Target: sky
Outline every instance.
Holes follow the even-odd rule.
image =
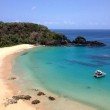
[[[41,24],[46,26],[51,29],[110,29],[110,0],[0,0],[0,21],[7,22],[29,22]]]

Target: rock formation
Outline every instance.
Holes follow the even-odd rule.
[[[36,99],[37,100],[34,100],[30,103],[35,104],[41,103],[40,102],[40,101]]]
[[[96,47],[101,46],[105,46],[105,44],[101,42],[97,41],[87,41],[84,37],[78,36],[79,37],[75,38],[76,39],[72,41],[72,45],[79,46],[87,46]]]
[[[30,100],[31,98],[31,96],[27,95],[20,95],[16,96],[11,97],[16,100],[22,99],[26,100]]]
[[[55,100],[55,98],[50,96],[48,97],[49,99],[50,100],[52,101]]]

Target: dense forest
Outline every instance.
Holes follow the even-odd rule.
[[[24,44],[22,43],[29,44],[33,44],[50,45],[65,45],[69,43],[70,42],[65,35],[56,33],[51,31],[46,27],[42,25],[31,23],[8,23],[0,22],[0,47],[9,46],[20,44]]]

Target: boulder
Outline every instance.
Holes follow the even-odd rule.
[[[72,43],[79,44],[86,44],[86,39],[84,37],[78,36],[79,37],[75,38],[75,41],[74,39]]]
[[[52,101],[55,100],[55,98],[50,96],[48,97],[49,99],[50,100]]]
[[[39,96],[44,95],[46,94],[42,92],[38,92],[37,96],[38,95]]]
[[[34,100],[30,103],[35,104],[41,103],[40,102],[40,101],[36,99],[37,100]]]

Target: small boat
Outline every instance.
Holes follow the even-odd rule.
[[[100,70],[96,70],[95,74],[93,76],[96,78],[100,78],[105,76],[107,74],[105,73]]]

